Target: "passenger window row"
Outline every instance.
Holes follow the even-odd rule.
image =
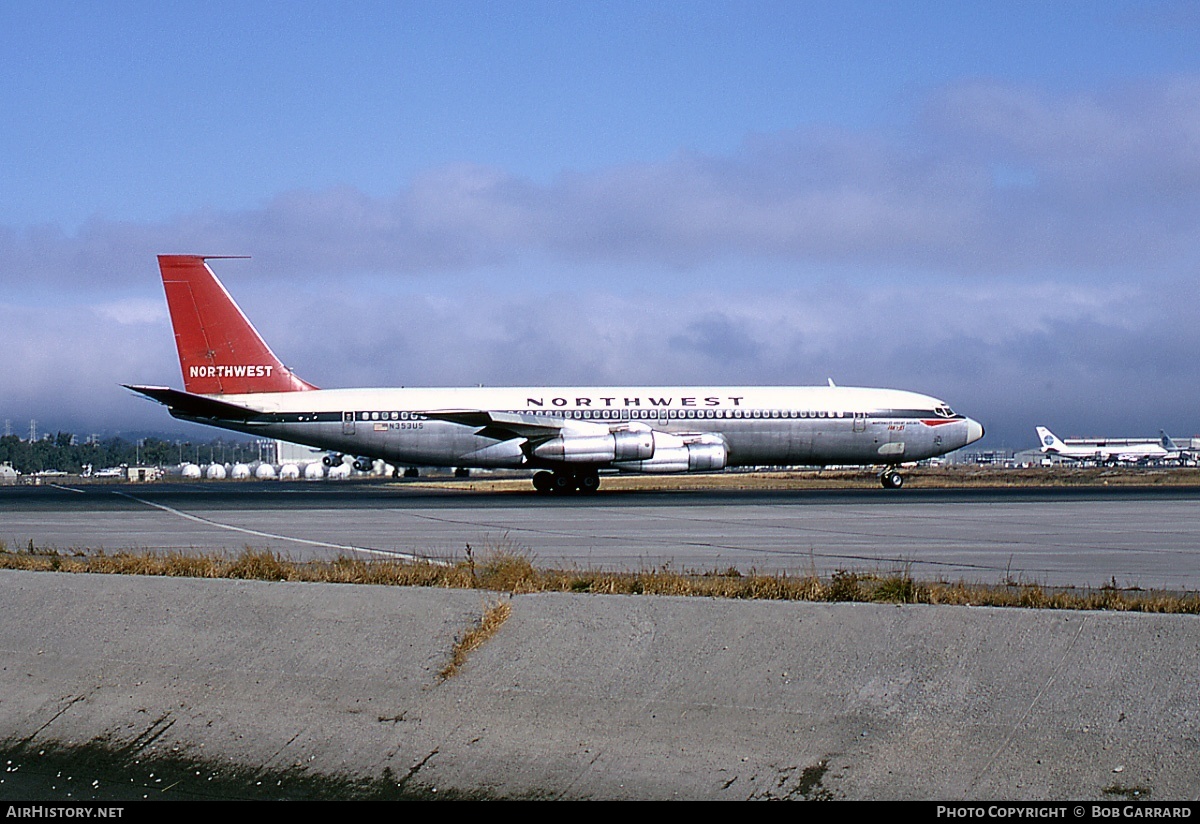
[[[672,409],[666,410],[648,409],[614,409],[610,410],[558,410],[540,411],[534,414],[582,420],[610,420],[739,419],[804,419],[849,418],[855,415],[851,412],[818,410],[814,411],[741,409]],[[429,420],[426,416],[416,412],[400,411],[366,411],[356,414],[359,421],[388,421]],[[529,414],[528,410],[513,410],[513,414]]]

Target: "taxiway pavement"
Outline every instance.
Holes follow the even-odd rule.
[[[245,547],[269,549],[295,559],[352,555],[461,558],[468,543],[477,553],[497,549],[527,553],[537,565],[614,570],[661,568],[831,574],[839,570],[891,573],[906,570],[916,578],[989,583],[1012,581],[1058,586],[1138,586],[1149,589],[1200,591],[1200,488],[1105,488],[838,490],[763,491],[741,490],[603,492],[594,496],[546,497],[531,493],[471,492],[433,486],[242,483],[0,487],[0,539],[8,546],[162,551],[239,551]]]

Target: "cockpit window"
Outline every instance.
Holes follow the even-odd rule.
[[[951,408],[944,404],[937,406],[934,411],[936,415],[946,418],[950,418],[955,417],[955,414]]]

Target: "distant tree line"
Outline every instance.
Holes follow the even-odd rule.
[[[124,465],[174,466],[186,462],[208,463],[251,462],[259,459],[259,446],[253,442],[218,439],[210,442],[170,441],[152,437],[130,441],[117,437],[79,443],[72,433],[59,432],[35,441],[22,440],[16,435],[0,436],[0,463],[10,463],[15,470],[25,474],[47,471],[64,471],[78,475],[88,464],[95,470]]]

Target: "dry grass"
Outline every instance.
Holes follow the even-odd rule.
[[[492,637],[509,617],[511,613],[511,606],[507,599],[491,602],[485,609],[479,623],[457,640],[452,649],[451,660],[438,674],[443,681],[456,675],[464,664],[468,655]]]
[[[974,465],[916,468],[903,470],[906,488],[990,488],[1144,486],[1200,486],[1200,467],[1082,467],[1064,464],[1053,467],[1014,468]],[[876,471],[869,469],[812,469],[675,475],[604,475],[601,482],[605,491],[678,491],[724,489],[775,490],[880,488]],[[475,491],[527,493],[531,491],[529,477],[495,478],[480,476],[469,480],[398,482],[406,486],[424,486],[440,489],[452,488]]]
[[[905,572],[879,575],[840,570],[826,580],[814,575],[742,573],[732,568],[723,571],[683,572],[662,568],[632,572],[538,569],[526,551],[508,546],[488,548],[478,553],[468,545],[465,560],[449,565],[420,562],[339,558],[329,561],[292,561],[270,552],[248,548],[233,556],[205,554],[39,550],[31,545],[18,551],[9,551],[0,542],[0,569],[211,578],[220,578],[477,589],[506,593],[559,592],[606,594],[695,596],[712,598],[961,605],[1200,614],[1200,594],[1159,592],[1105,587],[1094,589],[1047,587],[1036,584],[1006,583],[992,585],[942,581],[919,582]]]

